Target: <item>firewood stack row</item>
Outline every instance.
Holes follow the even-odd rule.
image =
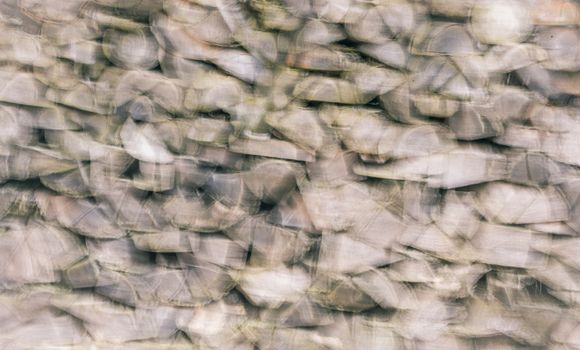
[[[451,350],[580,349],[580,4],[571,0],[3,0],[0,5],[0,349],[269,350]]]

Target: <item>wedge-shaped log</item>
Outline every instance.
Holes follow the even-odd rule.
[[[542,189],[511,184],[504,182],[494,182],[485,185],[478,192],[478,203],[482,213],[488,220],[506,224],[528,224],[560,221],[568,219],[570,209],[567,200],[561,192],[553,187],[547,187]]]
[[[474,259],[486,264],[502,266],[524,268],[540,268],[545,266],[547,262],[547,256],[541,252],[549,247],[550,240],[549,236],[542,234],[537,234],[530,230],[509,226],[487,224],[482,223],[478,232],[471,241],[474,250],[473,255]]]
[[[364,176],[388,179],[415,181],[425,181],[431,187],[437,187],[450,189],[504,179],[506,175],[507,167],[506,157],[498,153],[476,147],[460,147],[445,153],[437,153],[426,156],[402,159],[390,162],[383,165],[376,165],[358,164],[354,166],[354,173]]]

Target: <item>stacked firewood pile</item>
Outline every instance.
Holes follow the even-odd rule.
[[[580,2],[569,0],[3,0],[0,9],[0,349],[11,349],[416,350],[580,349]]]

